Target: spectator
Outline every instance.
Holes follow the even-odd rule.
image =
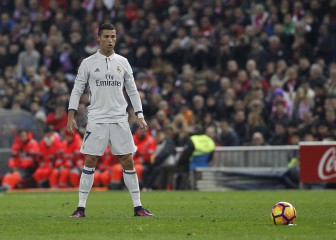
[[[54,112],[49,113],[47,116],[46,123],[49,125],[53,126],[54,130],[59,132],[66,127],[67,123],[67,117],[68,119],[66,108],[63,103],[59,102],[61,103],[57,103]]]
[[[312,112],[307,112],[304,114],[304,118],[303,121],[298,127],[298,131],[301,136],[305,136],[307,134],[312,132],[313,127],[316,123],[318,120],[315,118],[314,117]]]
[[[68,14],[69,16],[73,16],[75,19],[80,20],[84,19],[85,14],[85,10],[81,5],[80,1],[78,0],[74,0],[70,2],[72,3],[71,4]]]
[[[20,130],[18,135],[15,140],[11,148],[12,152],[11,157],[8,161],[8,165],[10,172],[5,175],[2,180],[2,184],[0,187],[0,191],[4,191],[15,188],[20,187],[33,187],[34,185],[32,175],[36,168],[36,164],[39,157],[40,151],[39,145],[37,141],[33,138],[33,134],[25,130]]]
[[[316,131],[315,138],[319,141],[324,141],[333,139],[335,137],[332,134],[331,130],[331,126],[325,121],[321,121],[317,123],[316,127]]]
[[[164,130],[158,130],[155,135],[156,147],[154,154],[151,157],[151,165],[147,166],[147,169],[143,172],[144,184],[144,191],[151,189],[166,189],[172,186],[172,176],[171,172],[175,169],[173,168],[176,163],[175,157],[176,153],[176,148],[174,142],[169,138]],[[158,177],[161,176],[160,183],[157,185]]]
[[[33,100],[30,104],[29,109],[32,114],[37,121],[39,121],[40,125],[43,127],[45,126],[46,120],[46,116],[45,112],[41,106],[40,105],[38,101]],[[43,129],[45,128],[40,128]]]
[[[296,67],[289,67],[286,74],[288,77],[286,82],[284,83],[283,88],[289,95],[289,96],[293,101],[293,95],[294,97],[295,93],[300,85],[301,83],[301,81],[298,75],[298,71],[297,71]]]
[[[250,108],[250,111],[248,115],[247,120],[249,128],[249,139],[252,137],[253,133],[257,131],[262,133],[265,138],[268,138],[269,134],[269,130],[266,125],[265,121],[262,116],[262,109],[264,105],[263,104],[260,100],[254,100],[249,104]]]
[[[246,123],[246,118],[245,113],[243,110],[239,110],[235,112],[233,120],[232,126],[234,130],[237,134],[240,140],[239,145],[243,145],[248,139],[248,127]]]
[[[219,124],[220,128],[220,132],[217,138],[218,143],[222,146],[239,146],[240,141],[239,137],[233,128],[232,129],[229,123],[229,120],[225,119],[222,119]]]
[[[333,10],[335,5],[334,1],[321,2],[314,0],[306,4],[301,1],[259,1],[253,5],[242,1],[233,1],[227,7],[222,1],[215,1],[206,5],[181,3],[172,6],[168,0],[153,4],[148,1],[133,2],[95,1],[42,1],[40,5],[36,0],[30,2],[19,0],[1,3],[0,36],[0,77],[3,81],[1,88],[1,106],[6,109],[25,109],[36,115],[37,108],[40,121],[46,116],[54,112],[58,101],[67,102],[79,62],[97,49],[97,45],[93,38],[88,36],[95,35],[99,24],[104,21],[116,22],[119,39],[117,47],[122,55],[138,66],[134,70],[138,87],[141,91],[145,114],[153,123],[153,132],[174,120],[176,115],[183,114],[185,129],[192,128],[195,122],[205,127],[217,123],[222,118],[233,119],[237,109],[244,111],[247,115],[246,125],[249,130],[249,140],[258,129],[268,141],[269,131],[273,131],[274,115],[277,104],[273,99],[275,90],[279,89],[277,99],[282,91],[288,121],[295,121],[299,126],[299,133],[309,131],[304,118],[308,114],[304,111],[313,111],[312,117],[314,125],[325,118],[326,104],[332,102],[329,95],[334,91],[334,78],[333,67],[335,60],[333,43],[335,24]],[[186,130],[180,131],[173,122],[172,128],[175,143],[180,146],[184,144]],[[295,105],[298,98],[299,88],[303,88],[310,108]],[[89,104],[89,91],[82,98],[83,108]],[[169,121],[158,121],[156,114],[162,116],[163,109]],[[161,99],[168,103],[168,109],[160,107]],[[261,109],[255,110],[253,104],[259,105]],[[202,96],[203,100],[198,101],[196,95]],[[301,130],[301,120],[305,129]],[[262,126],[261,122],[271,124]],[[35,105],[36,100],[40,106]]]
[[[13,28],[15,23],[13,19],[10,19],[10,17],[8,13],[7,12],[3,12],[2,14],[1,12],[0,23],[0,33],[5,34],[5,33],[9,33],[11,32]]]
[[[293,114],[292,119],[296,122],[300,123],[303,121],[305,113],[311,111],[313,107],[311,104],[307,95],[307,92],[301,87],[298,88],[294,101],[293,112]]]
[[[278,122],[276,122],[274,128],[274,132],[271,137],[269,141],[270,145],[284,145],[288,144],[288,139],[286,127],[287,127],[286,124],[280,121]]]
[[[251,142],[248,144],[246,145],[249,146],[265,146],[269,145],[265,142],[263,134],[259,132],[254,132],[256,133],[253,133]]]
[[[251,22],[253,27],[260,31],[264,28],[266,21],[269,16],[268,12],[266,11],[265,10],[263,5],[259,4],[257,4],[254,9],[254,13],[251,16]]]
[[[40,61],[40,65],[43,65],[47,67],[49,71],[54,72],[57,70],[58,66],[57,60],[54,54],[54,50],[53,50],[52,46],[48,45],[46,45],[43,50],[43,53]]]
[[[326,83],[327,81],[323,74],[323,70],[320,65],[317,64],[313,64],[310,69],[310,74],[309,72],[310,80],[309,78],[310,86],[313,88],[318,85],[322,85]]]
[[[186,116],[182,115],[183,114],[179,114],[175,116],[172,123],[172,128],[175,134],[174,135],[173,139],[176,146],[183,146],[186,144],[188,137],[188,126]],[[186,107],[185,105],[184,107]]]
[[[20,78],[25,75],[27,67],[33,66],[36,70],[37,68],[38,70],[40,58],[40,54],[35,48],[33,40],[29,39],[28,39],[26,40],[25,41],[25,51],[20,52],[19,56],[18,57],[18,77]]]
[[[252,59],[259,63],[258,69],[262,72],[265,68],[266,67],[267,53],[263,47],[260,43],[260,40],[256,38],[253,38],[251,44],[251,49],[248,55],[248,59]]]

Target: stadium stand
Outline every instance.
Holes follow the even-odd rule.
[[[256,0],[251,1],[233,0],[212,1],[172,0],[145,1],[63,0],[6,0],[0,2],[0,115],[7,117],[0,120],[0,148],[10,147],[19,128],[29,127],[39,141],[43,134],[41,129],[59,119],[53,127],[60,132],[67,114],[59,108],[66,107],[78,66],[82,59],[99,50],[94,37],[101,22],[110,22],[116,25],[118,34],[116,52],[128,58],[133,70],[136,83],[141,95],[145,114],[152,134],[158,129],[170,129],[170,135],[177,146],[183,146],[190,130],[195,124],[203,126],[204,131],[211,129],[211,136],[219,146],[295,145],[300,141],[310,141],[335,140],[336,80],[336,0],[298,0],[294,1]],[[86,127],[85,115],[88,98],[88,92],[81,99],[80,109],[76,117],[79,124],[79,134]],[[15,120],[19,113],[34,124]],[[254,142],[253,135],[259,133],[260,142]]]

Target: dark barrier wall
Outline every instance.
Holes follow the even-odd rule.
[[[16,134],[18,130],[23,129],[33,132],[35,139],[40,140],[43,135],[43,123],[34,118],[31,113],[25,111],[19,110],[7,110],[1,109],[0,112],[0,148],[10,148],[15,138]]]
[[[10,156],[11,150],[10,148],[6,149],[0,149],[0,178],[1,176],[2,175],[8,171],[8,167],[7,162]]]

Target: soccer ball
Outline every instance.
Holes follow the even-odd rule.
[[[279,203],[275,204],[273,208],[272,207],[271,218],[272,220],[275,225],[284,225],[293,224],[296,218],[296,211],[295,209],[290,203],[286,202],[277,202]]]

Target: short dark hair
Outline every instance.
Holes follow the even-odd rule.
[[[100,36],[103,30],[116,30],[114,25],[109,23],[104,23],[100,25],[99,28],[98,32],[98,36]]]

